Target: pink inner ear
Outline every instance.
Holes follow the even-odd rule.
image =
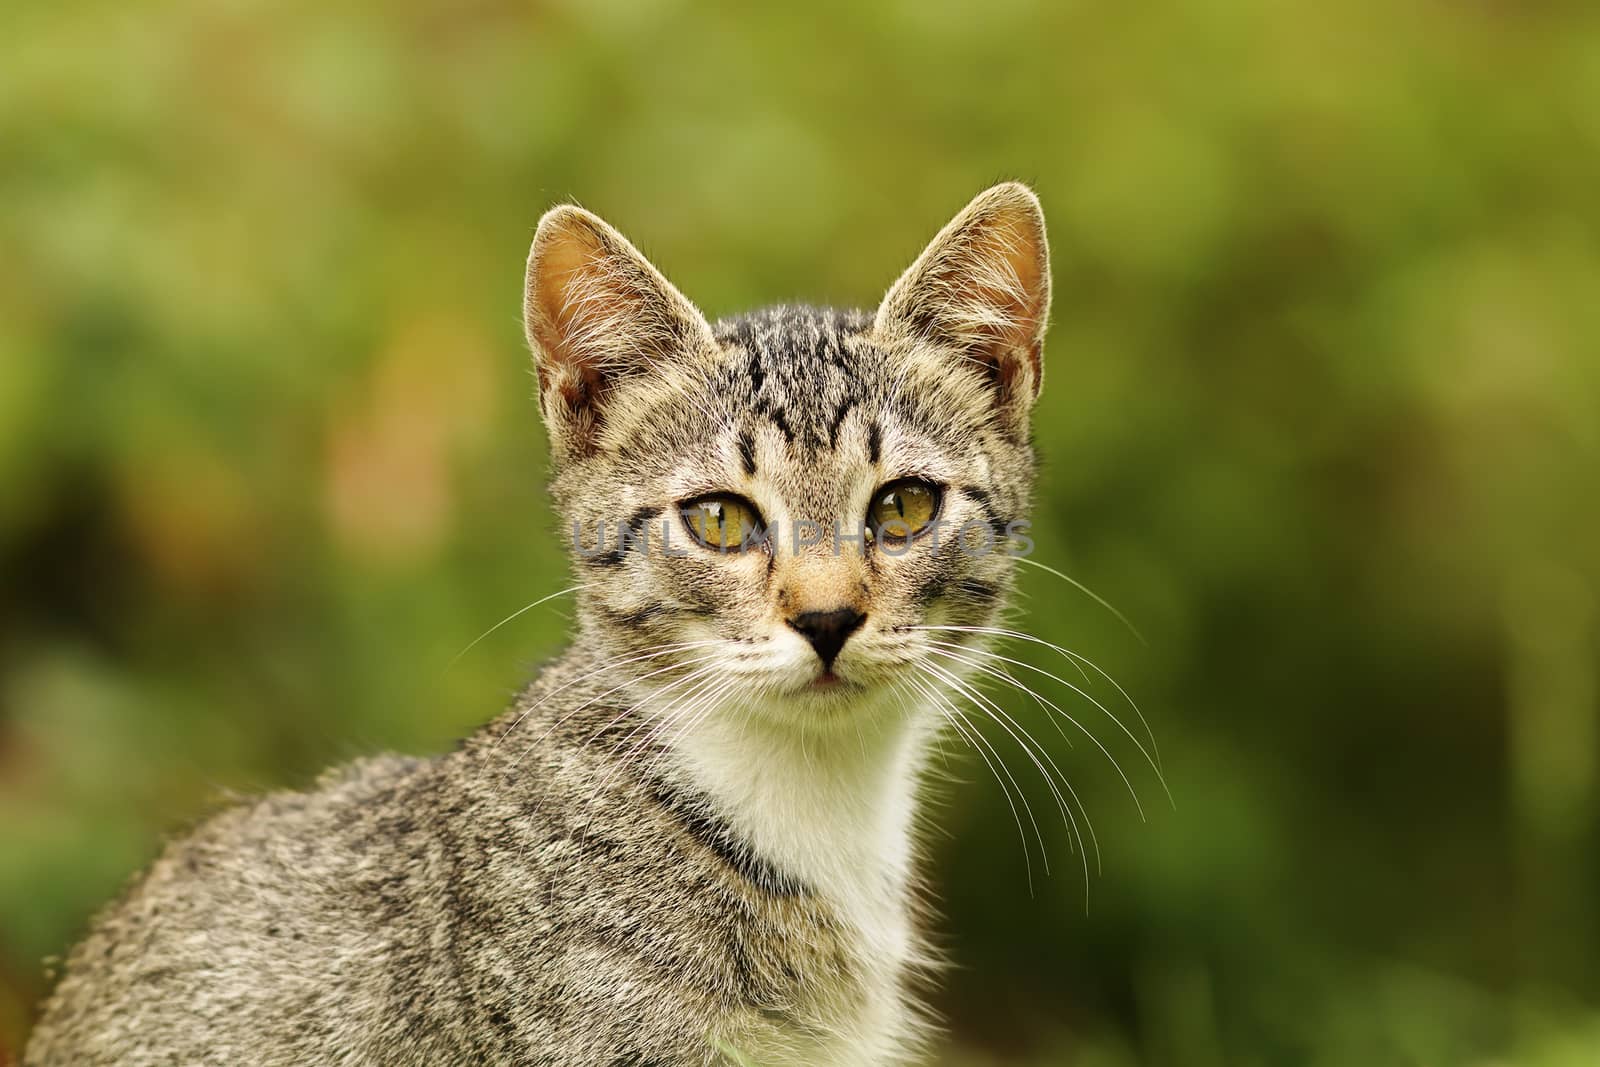
[[[920,258],[893,287],[880,308],[879,323],[890,331],[907,330],[958,350],[963,357],[982,366],[1004,405],[1025,407],[1039,391],[1042,378],[1042,338],[1050,304],[1048,252],[1043,217],[1036,197],[1022,185],[1007,183],[979,194],[931,243]]]
[[[605,390],[605,377],[595,368],[571,362],[559,369],[540,366],[536,368],[539,390],[547,416],[558,418],[568,425],[570,434],[575,443],[587,442],[599,428],[601,404]]]
[[[592,300],[606,298],[594,283],[594,275],[602,269],[603,247],[597,235],[579,220],[567,220],[543,241],[536,254],[531,327],[549,362],[560,364],[581,364],[585,362],[580,346],[574,342],[582,338],[582,325],[579,319],[601,309],[589,307]]]
[[[973,254],[984,266],[975,272],[980,279],[994,279],[985,286],[987,300],[1001,310],[1011,329],[1007,340],[1019,348],[1032,340],[1040,325],[1044,295],[1043,275],[1044,269],[1041,236],[1025,219],[1005,216],[986,224],[975,237]]]
[[[535,367],[543,406],[553,428],[559,426],[572,448],[585,451],[598,428],[606,383],[593,333],[609,315],[619,312],[620,297],[604,282],[606,278],[606,249],[602,238],[579,216],[561,219],[552,231],[541,236],[536,249],[528,293],[527,324],[531,338],[541,351]]]
[[[657,372],[670,364],[681,364],[714,344],[704,319],[626,239],[594,215],[571,205],[554,208],[541,220],[531,253],[525,295],[525,324],[539,376],[541,399],[552,436],[561,450],[583,452],[591,449],[611,394],[630,376]]]
[[[1015,401],[1024,366],[1030,371],[1029,401],[1038,395],[1042,376],[1042,335],[1048,304],[1045,256],[1042,235],[1029,219],[1008,213],[977,223],[969,233],[966,246],[960,249],[946,269],[968,279],[964,300],[994,312],[981,317],[984,324],[968,336],[976,357],[985,365],[1003,403]]]

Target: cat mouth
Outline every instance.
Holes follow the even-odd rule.
[[[824,669],[808,683],[808,688],[815,691],[829,690],[848,684],[845,680],[830,669]]]
[[[800,691],[805,693],[826,696],[840,696],[860,692],[867,688],[861,681],[845,676],[831,669],[823,669],[801,686]]]

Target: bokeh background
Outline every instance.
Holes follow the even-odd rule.
[[[1067,768],[1096,823],[1104,867],[1087,885],[1045,788],[1013,745],[1005,749],[1043,829],[1050,876],[982,763],[955,749],[933,857],[953,967],[942,995],[948,1065],[1596,1065],[1600,1042],[1600,7],[1584,0],[1045,2],[735,5],[599,2],[24,2],[7,6],[0,75],[0,1049],[23,1038],[53,956],[171,833],[236,793],[305,783],[324,764],[380,748],[435,752],[488,717],[562,643],[569,609],[553,601],[454,655],[513,609],[567,584],[542,486],[547,455],[518,324],[522,260],[541,210],[573,197],[619,224],[712,316],[787,298],[870,306],[937,227],[983,185],[1010,176],[1034,183],[1050,216],[1057,298],[1036,437],[1044,462],[1034,558],[1083,580],[1133,619],[1147,644],[1052,575],[1029,571],[1023,625],[1106,667],[1153,722],[1174,805],[1126,737],[1077,700],[1143,799],[1143,822],[1111,764],[1081,737],[1071,750],[1025,697],[996,693]],[[1064,671],[1035,646],[1007,653]]]

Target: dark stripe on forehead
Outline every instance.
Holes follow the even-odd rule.
[[[778,429],[788,443],[792,445],[795,443],[795,434],[786,417],[783,410],[774,406],[770,406],[763,412]]]
[[[842,324],[837,317],[831,322],[827,323],[820,333],[817,344],[818,352],[826,361],[841,369],[847,369],[846,353],[839,330]]]
[[[737,441],[737,447],[744,472],[747,476],[754,476],[757,470],[752,435],[746,430],[740,432]]]
[[[839,431],[850,411],[856,404],[856,400],[846,397],[840,404],[831,421],[828,432],[828,444],[830,448],[837,448]]]
[[[881,451],[881,427],[875,419],[868,429],[868,448],[869,462],[876,464],[880,461]]]

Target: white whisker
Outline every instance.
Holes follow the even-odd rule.
[[[1053,650],[1075,664],[1086,664],[1115,687],[1135,712],[1150,739],[1152,751],[1144,753],[1159,772],[1161,767],[1160,755],[1153,730],[1141,710],[1119,683],[1092,661],[1078,653],[1028,633],[1008,628],[980,626],[923,625],[906,628],[921,631],[941,631],[989,635],[1020,640]],[[1096,700],[1092,702],[1128,732],[1117,717]],[[1081,690],[1076,690],[1088,699],[1094,700]],[[1023,663],[1036,671],[1041,669]]]
[[[544,733],[530,742],[514,762],[513,767],[518,765],[527,752],[547,738],[557,729],[583,710],[608,696],[628,687],[668,672],[701,663],[716,657],[716,653],[671,663],[666,666],[649,672],[637,678],[631,678],[585,701],[552,724]],[[530,708],[506,731],[507,735],[534,708]],[[651,659],[670,654],[670,652],[660,652],[647,656],[637,657],[641,659]],[[504,738],[504,734],[496,743]],[[554,693],[547,695],[546,699]]]
[[[1111,614],[1128,629],[1131,634],[1148,648],[1148,642],[1139,630],[1125,615],[1106,600],[1078,580],[1053,567],[1028,557],[1018,555],[1011,557],[1018,562],[1024,563],[1045,571],[1068,583],[1094,601]]]
[[[1034,765],[1049,788],[1070,833],[1078,837],[1078,847],[1084,867],[1086,906],[1088,889],[1087,853],[1075,818],[1045,764],[1050,767],[1071,792],[1072,787],[1054,760],[1019,723],[996,704],[953,673],[935,665],[924,662],[918,665],[955,688],[982,709],[1012,737]],[[1034,748],[1042,755],[1044,762],[1033,752]],[[1098,847],[1096,843],[1098,868]]]
[[[498,745],[526,719],[529,714],[541,707],[552,698],[574,685],[627,664],[655,658],[718,642],[708,640],[651,646],[643,654],[618,656],[604,662],[598,667],[558,686],[524,709],[502,733],[496,738],[483,758],[484,763],[492,756]],[[548,731],[540,739],[548,736]]]
[[[917,691],[935,702],[936,708],[973,750],[979,754],[999,785],[1013,815],[1023,852],[1026,875],[1031,896],[1033,891],[1030,852],[1018,809],[1001,771],[1005,766],[998,754],[970,721],[934,686],[915,678],[906,678],[907,682]],[[1018,797],[1027,808],[1026,798],[1018,787]],[[1039,847],[1044,848],[1041,835]],[[1007,768],[1006,777],[1011,777]],[[1033,821],[1030,810],[1029,819]]]
[[[1139,741],[1120,720],[1091,695],[1052,673],[1025,662],[1000,655],[989,650],[931,640],[934,653],[965,663],[1010,683],[1042,702],[1076,727],[1107,756],[1126,784],[1143,820],[1144,811],[1135,789],[1115,758],[1097,738],[1078,720],[1057,705],[1022,684],[1012,676],[963,657],[960,653],[986,657],[1029,669],[1060,683],[1086,699],[1108,715],[1137,746],[1156,775],[1171,805],[1174,801],[1161,770]]]
[[[580,583],[540,598],[517,610],[486,630],[454,656],[446,669],[453,668],[476,646],[499,629],[529,611],[549,601],[581,590],[588,587],[588,583]]]

